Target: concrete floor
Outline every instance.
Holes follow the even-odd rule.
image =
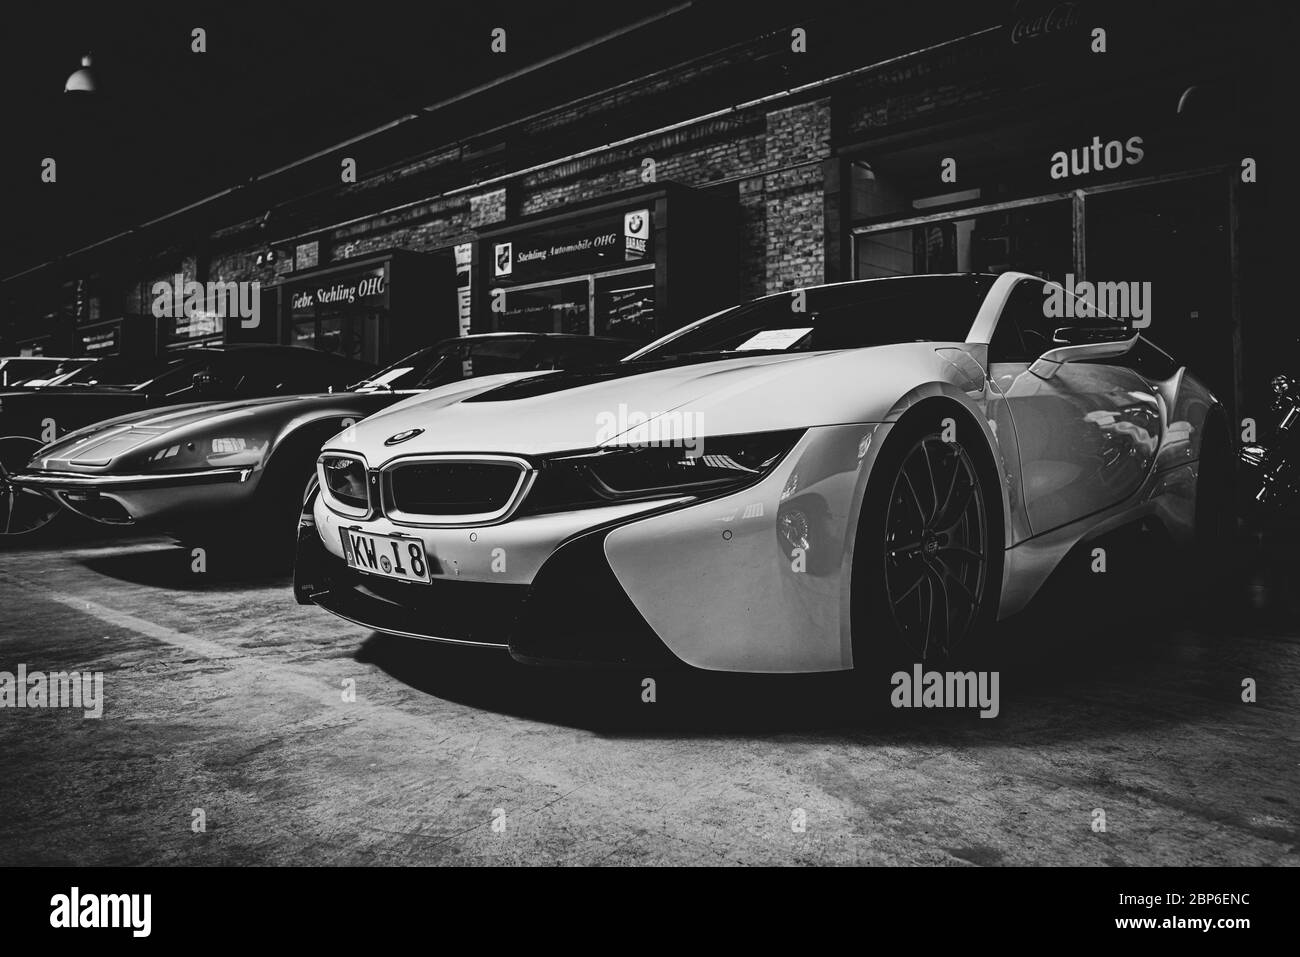
[[[641,674],[541,671],[491,656],[379,636],[293,603],[286,581],[191,573],[189,555],[158,538],[82,538],[54,546],[0,552],[0,670],[103,670],[107,703],[100,721],[62,710],[0,710],[0,864],[784,864],[1295,864],[1300,779],[1300,609],[1282,571],[1258,572],[1251,544],[1219,606],[1232,627],[1215,624],[1213,614],[1135,616],[1113,594],[1081,594],[1067,573],[1068,605],[1057,595],[1001,633],[1023,652],[1001,678],[1002,714],[992,721],[956,712],[883,711],[865,706],[854,685],[838,676],[779,678],[661,674],[656,704],[641,702]],[[1240,701],[1241,678],[1257,679],[1258,703]],[[1126,573],[1139,599],[1154,586]],[[1106,831],[1093,832],[1094,809],[1105,810]],[[203,809],[207,830],[192,830],[195,809]],[[355,702],[342,700],[348,679],[355,682]]]

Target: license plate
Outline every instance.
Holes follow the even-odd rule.
[[[401,581],[431,583],[428,559],[422,541],[410,537],[372,534],[342,527],[340,531],[345,559],[349,566],[359,571]]]

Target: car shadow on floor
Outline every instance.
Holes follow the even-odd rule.
[[[977,710],[894,708],[889,704],[894,688],[886,674],[869,683],[848,674],[759,676],[658,669],[625,670],[544,668],[517,664],[504,653],[452,647],[374,634],[356,656],[420,691],[467,706],[614,735],[684,736],[714,734],[866,737],[892,741],[954,740],[1005,745],[1009,735],[1025,743],[1092,735],[1100,724],[1132,731],[1226,714],[1240,704],[1240,676],[1267,672],[1268,644],[1240,641],[1239,635],[1296,632],[1294,619],[1277,620],[1276,609],[1251,597],[1251,561],[1239,559],[1210,602],[1186,585],[1187,571],[1158,533],[1128,530],[1094,542],[1067,557],[1027,610],[995,628],[991,637],[998,644],[999,714],[992,719],[979,718]],[[1105,549],[1105,571],[1099,571],[1096,548]],[[654,679],[654,702],[648,701],[646,679]]]
[[[283,588],[288,601],[292,574],[282,561],[278,565],[254,551],[242,555],[236,551],[198,551],[161,539],[151,539],[146,541],[108,543],[107,547],[78,556],[77,560],[83,567],[117,580],[162,589],[182,591],[236,591],[273,588]]]

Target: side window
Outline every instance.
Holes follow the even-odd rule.
[[[472,363],[472,373],[474,377],[542,368],[534,357],[533,341],[524,339],[495,338],[477,341],[469,356]]]
[[[1032,362],[1048,350],[1063,344],[1080,344],[1092,341],[1109,341],[1129,334],[1127,324],[1102,312],[1091,298],[1072,297],[1059,287],[1054,287],[1037,280],[1022,280],[1008,298],[990,345],[990,362]],[[1053,296],[1047,294],[1055,288]]]
[[[990,343],[990,362],[1032,362],[1053,346],[1052,335],[1054,328],[1063,322],[1045,316],[1045,303],[1044,284],[1037,281],[1023,280],[1014,288],[1007,301]]]
[[[252,351],[242,351],[228,355],[222,374],[229,387],[233,388],[239,395],[259,395],[272,392],[284,377],[284,369],[276,364],[272,358]]]
[[[364,377],[365,372],[359,370],[355,361],[342,357],[309,351],[301,354],[290,353],[286,356],[268,356],[269,374],[264,376],[266,388],[280,394],[315,393],[326,391],[332,386],[342,388]]]
[[[576,339],[548,342],[544,362],[536,367],[554,370],[575,370],[588,368],[606,363],[605,353],[609,351],[604,342],[598,340]]]

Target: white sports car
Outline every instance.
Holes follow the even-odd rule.
[[[1176,543],[1214,548],[1222,539],[1231,454],[1225,412],[1213,395],[1165,353],[1116,319],[1058,319],[1047,301],[1061,290],[1030,274],[903,276],[799,289],[736,306],[675,331],[614,365],[576,373],[516,374],[468,381],[398,403],[328,441],[318,462],[320,490],[302,514],[295,580],[296,597],[381,632],[507,650],[520,661],[617,664],[683,663],[701,669],[767,673],[832,671],[869,665],[977,659],[987,624],[1021,610],[1072,547],[1124,524],[1157,521]]]

